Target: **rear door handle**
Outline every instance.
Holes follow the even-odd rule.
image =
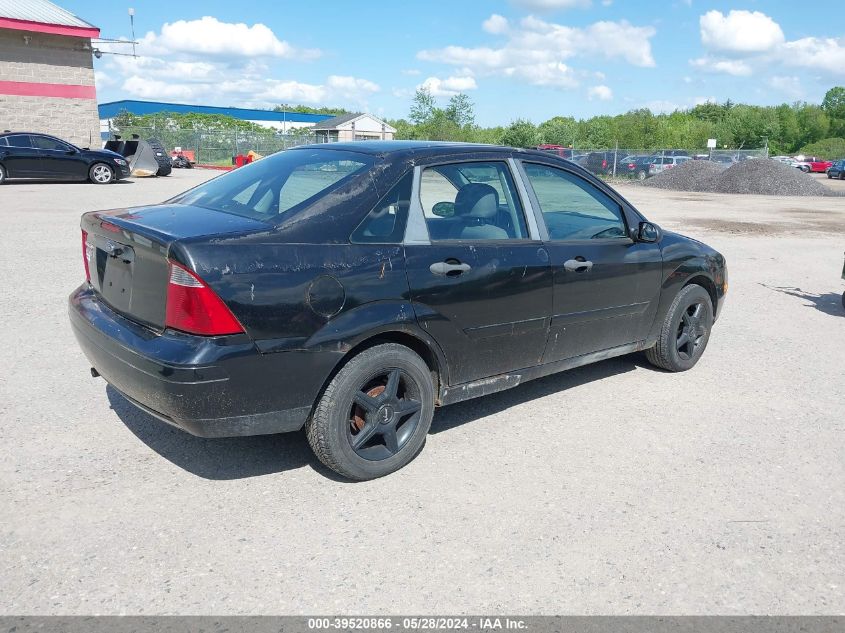
[[[441,276],[456,276],[467,272],[471,270],[471,265],[464,263],[452,263],[448,261],[438,262],[431,264],[430,270],[433,274]]]
[[[589,271],[594,264],[590,261],[575,259],[571,259],[564,262],[564,267],[567,271],[576,272],[584,272]]]

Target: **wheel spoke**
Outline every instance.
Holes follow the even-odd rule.
[[[699,303],[694,305],[694,309],[691,316],[697,319],[700,318],[702,309],[702,304]]]
[[[420,411],[421,407],[421,403],[417,401],[408,399],[404,399],[399,402],[398,416],[400,420],[405,418],[414,413]]]
[[[395,454],[399,451],[398,440],[395,427],[390,426],[384,429],[382,433],[386,448],[391,454]]]
[[[384,397],[389,398],[397,398],[400,379],[400,371],[397,369],[393,369],[388,374],[388,378],[384,393]]]
[[[378,401],[376,399],[361,391],[357,391],[353,397],[354,402],[363,408],[368,413],[373,413],[378,409],[379,405]]]
[[[678,337],[677,342],[677,349],[680,350],[688,344],[691,340],[689,335],[686,331]]]
[[[353,449],[360,449],[373,435],[378,427],[378,423],[368,422],[356,435],[352,436],[352,443]]]

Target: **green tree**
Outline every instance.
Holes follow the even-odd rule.
[[[833,160],[841,158],[845,158],[845,138],[828,138],[805,146],[800,149],[798,153],[810,156],[815,156],[829,160]]]
[[[831,89],[826,93],[821,105],[822,108],[830,119],[830,134],[836,136],[845,136],[845,87],[838,86]]]
[[[425,87],[417,88],[413,99],[409,116],[410,121],[415,125],[424,125],[432,120],[436,107],[436,103],[429,89]]]
[[[466,94],[461,93],[451,97],[445,111],[446,116],[460,128],[472,128],[475,124],[474,104]]]
[[[323,114],[335,116],[346,114],[352,114],[352,111],[339,107],[314,107],[302,105],[295,105],[283,103],[275,106],[273,109],[274,112],[284,112],[282,111],[315,114]]]
[[[522,119],[517,119],[510,124],[504,131],[501,138],[501,143],[508,146],[520,148],[529,148],[537,145],[539,140],[539,136],[537,128],[532,122]]]
[[[577,141],[578,125],[576,120],[571,117],[566,117],[558,116],[541,123],[537,128],[540,143],[559,145],[567,147],[573,147]]]

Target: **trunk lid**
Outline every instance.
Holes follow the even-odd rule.
[[[116,311],[133,320],[161,332],[165,326],[167,290],[169,276],[168,254],[171,245],[179,240],[265,230],[271,226],[261,221],[192,206],[178,205],[159,205],[111,211],[85,213],[82,218],[81,229],[87,233],[86,252],[92,286],[101,299]]]

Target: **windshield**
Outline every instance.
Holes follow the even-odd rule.
[[[318,149],[284,151],[233,171],[178,196],[170,201],[179,204],[192,205],[260,220],[274,222],[293,209],[306,205],[372,165],[373,160],[370,156],[353,152]]]

